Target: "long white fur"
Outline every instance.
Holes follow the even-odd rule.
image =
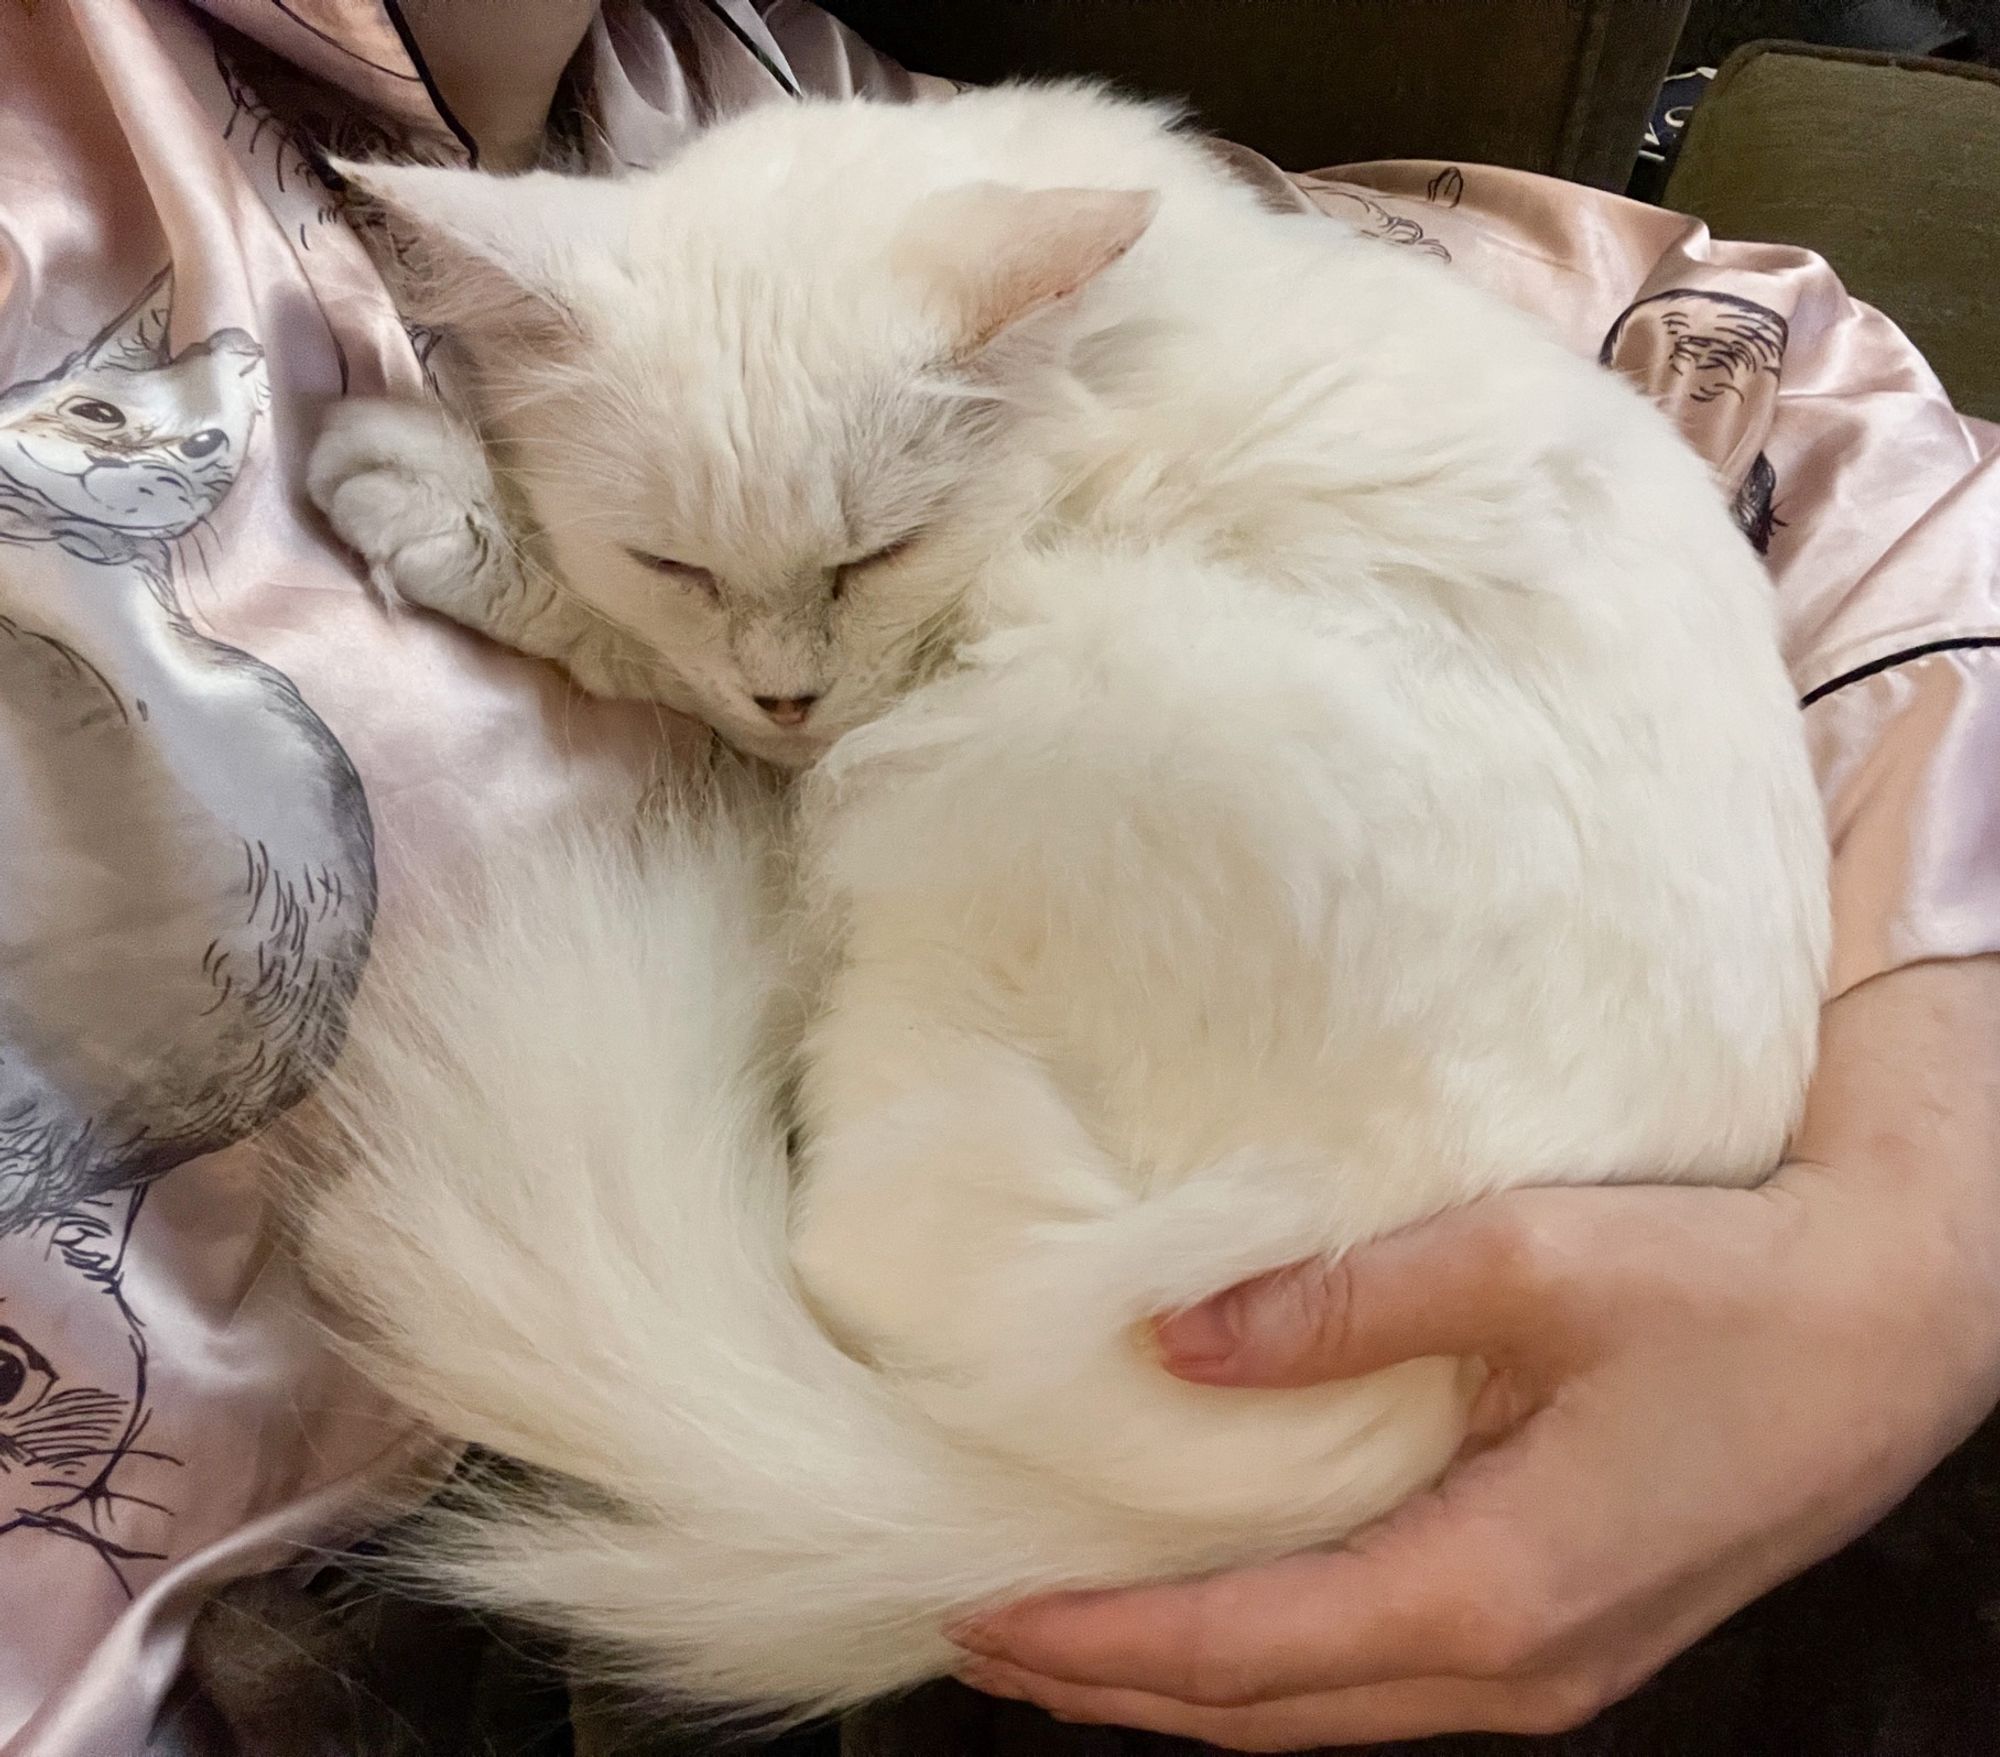
[[[1171,1380],[1144,1342],[1146,1315],[1513,1184],[1634,1178],[1753,1182],[1778,1158],[1810,1072],[1826,939],[1825,837],[1761,571],[1698,462],[1639,398],[1437,264],[1260,208],[1151,112],[1078,90],[1004,90],[930,107],[818,105],[760,111],[565,215],[561,188],[428,171],[362,171],[453,262],[457,252],[543,301],[550,360],[473,356],[497,467],[561,591],[659,657],[663,690],[756,751],[808,769],[783,832],[743,803],[631,833],[579,832],[502,853],[476,899],[379,957],[330,1096],[347,1174],[316,1194],[307,1250],[382,1379],[440,1426],[552,1473],[545,1497],[499,1501],[447,1528],[435,1565],[466,1592],[583,1634],[661,1685],[720,1703],[830,1707],[942,1670],[949,1616],[1022,1589],[1180,1574],[1341,1536],[1435,1476],[1456,1448],[1475,1369],[1433,1360],[1310,1391],[1230,1393]],[[775,732],[749,705],[781,649],[825,690],[816,730]],[[719,603],[627,565],[625,545],[681,554],[721,580]],[[836,565],[912,521],[927,533],[827,607]],[[463,580],[396,582],[463,615]],[[1056,189],[1139,193],[1063,210]]]

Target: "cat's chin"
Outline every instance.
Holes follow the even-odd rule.
[[[714,728],[724,741],[741,754],[787,772],[802,771],[818,760],[834,742],[833,737],[804,732],[751,734],[734,727],[718,726]]]

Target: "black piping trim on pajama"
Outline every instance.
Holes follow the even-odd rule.
[[[400,0],[381,0],[384,13],[395,32],[438,117],[464,148],[470,166],[477,169],[479,156],[476,140],[455,115],[428,68],[417,38],[404,16]]]
[[[1835,692],[1907,663],[1943,652],[2000,647],[2000,636],[1964,636],[1937,640],[1893,653],[1858,667],[1816,687],[1801,698],[1800,708],[1807,708]]]

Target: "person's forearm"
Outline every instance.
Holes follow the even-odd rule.
[[[2000,1194],[2000,957],[1914,965],[1876,978],[1830,1003],[1823,1012],[1820,1067],[1792,1153],[1795,1158],[1833,1166],[1856,1160],[1920,1172],[1948,1172]]]
[[[2000,1399],[2000,957],[1919,964],[1880,976],[1830,1003],[1823,1013],[1820,1063],[1791,1156],[1777,1183],[1853,1200],[1859,1231],[1880,1236],[1879,1262],[1892,1266],[1913,1251],[1925,1254],[1927,1272],[1910,1277],[1912,1288],[1940,1287],[1959,1302],[1956,1311],[1940,1312],[1935,1330],[1939,1363],[1965,1381],[1968,1421]]]

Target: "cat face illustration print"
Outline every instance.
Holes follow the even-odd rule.
[[[261,347],[240,329],[223,329],[173,356],[167,342],[172,271],[164,271],[109,328],[53,372],[0,393],[0,542],[56,542],[81,559],[106,563],[132,559],[142,543],[183,538],[216,509],[237,478],[268,394]]]
[[[1707,459],[1728,495],[1737,525],[1760,555],[1767,552],[1780,520],[1775,514],[1776,473],[1763,448],[1774,421],[1789,328],[1783,315],[1741,295],[1700,288],[1675,287],[1638,299],[1617,317],[1600,346],[1599,362],[1631,378],[1676,420],[1685,438]]]

